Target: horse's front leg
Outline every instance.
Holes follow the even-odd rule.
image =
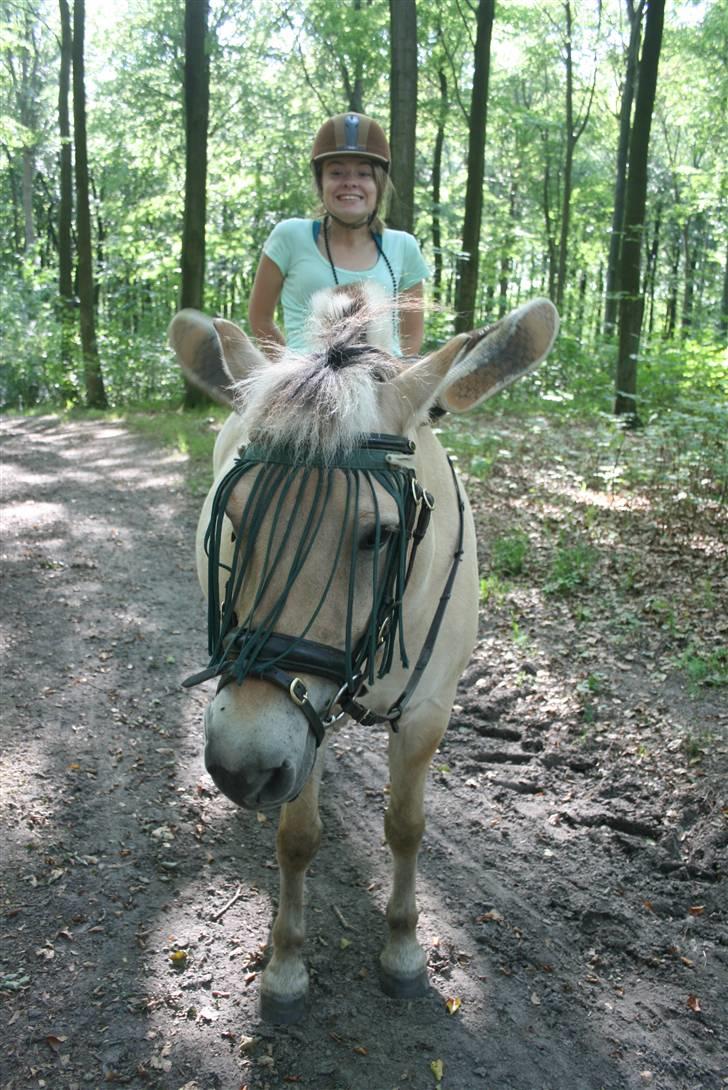
[[[420,709],[417,720],[403,723],[398,732],[391,735],[389,744],[390,798],[385,817],[385,834],[393,856],[393,886],[387,909],[388,938],[381,956],[381,985],[386,994],[395,998],[411,998],[425,994],[429,986],[426,968],[426,954],[416,940],[417,907],[415,891],[417,856],[425,825],[424,810],[424,789],[430,762],[446,728],[448,715],[431,705],[426,709]]]
[[[265,1021],[288,1025],[301,1019],[304,1013],[309,980],[302,954],[302,947],[305,935],[304,906],[304,887],[306,870],[318,849],[321,837],[321,822],[318,809],[318,801],[326,744],[325,740],[320,747],[312,773],[300,796],[282,807],[277,836],[277,852],[280,875],[280,897],[278,911],[272,931],[272,956],[261,978],[261,1016]]]

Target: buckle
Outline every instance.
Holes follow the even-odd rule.
[[[291,682],[289,689],[289,694],[294,703],[301,708],[308,700],[308,695],[306,687],[303,681],[296,676]]]

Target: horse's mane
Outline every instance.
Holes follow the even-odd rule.
[[[265,446],[286,444],[301,458],[314,457],[331,462],[338,453],[350,451],[365,434],[382,430],[377,392],[379,385],[399,372],[402,362],[392,355],[392,304],[365,282],[315,294],[312,301],[312,313],[308,331],[313,350],[306,355],[284,347],[272,361],[260,367],[235,387],[237,407],[250,440]]]

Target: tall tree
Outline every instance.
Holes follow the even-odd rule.
[[[617,281],[624,217],[625,192],[632,109],[637,81],[639,50],[645,0],[638,0],[636,7],[634,0],[626,0],[626,8],[630,29],[629,41],[626,53],[626,67],[620,106],[619,130],[613,210],[606,278],[606,292],[604,318],[604,334],[610,336],[614,333],[618,310],[618,285]]]
[[[185,0],[185,44],[184,89],[186,149],[185,193],[181,272],[181,306],[202,309],[204,296],[207,164],[207,150],[209,107],[209,55],[207,44],[208,0]],[[185,405],[190,407],[206,400],[195,388],[187,384],[185,394]]]
[[[596,85],[597,65],[595,60],[591,87],[584,100],[579,113],[575,108],[574,93],[573,24],[572,12],[570,0],[564,0],[564,10],[566,25],[564,44],[564,61],[566,73],[565,124],[565,153],[562,183],[562,203],[555,302],[558,309],[563,309],[567,276],[567,259],[569,238],[573,184],[573,168],[575,148],[588,123]]]
[[[485,159],[485,149],[491,42],[496,0],[478,0],[476,15],[476,37],[474,53],[474,69],[469,120],[467,179],[461,253],[455,296],[455,332],[471,330],[475,324],[475,304],[478,286],[479,254],[483,203],[483,190]]]
[[[412,233],[413,229],[417,100],[417,25],[416,0],[390,0],[391,62],[390,93],[390,136],[392,156],[391,176],[395,191],[395,200],[388,219],[392,227]]]
[[[74,0],[72,57],[73,63],[73,96],[78,258],[78,283],[80,306],[80,328],[83,359],[86,403],[89,407],[98,408],[108,407],[102,374],[95,329],[94,294],[87,143],[84,54],[85,20],[85,0]]]
[[[72,57],[72,43],[71,20],[68,0],[59,0],[61,29],[58,110],[60,143],[60,188],[58,226],[59,292],[62,300],[70,300],[73,294],[72,269],[72,243],[71,238],[72,216],[72,198],[73,186],[71,140],[68,98]]]
[[[435,303],[440,304],[442,293],[442,273],[443,265],[441,219],[441,201],[442,159],[448,108],[448,83],[443,64],[438,67],[438,78],[440,97],[432,170],[432,240],[434,261],[433,294]]]
[[[624,231],[620,268],[619,344],[616,379],[615,414],[630,416],[632,423],[637,423],[637,370],[644,300],[640,287],[641,246],[645,220],[649,147],[663,29],[665,0],[648,0],[644,40],[639,71],[639,81],[629,149],[629,162],[626,192]]]

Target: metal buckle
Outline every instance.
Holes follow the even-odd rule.
[[[294,703],[301,708],[308,700],[308,695],[306,687],[303,681],[296,676],[292,681],[289,687],[289,694]]]
[[[387,452],[384,459],[387,464],[410,470],[414,468],[414,452],[407,454],[401,453]]]
[[[435,509],[435,499],[426,489],[422,489],[422,500],[427,508],[431,511]]]
[[[384,620],[379,630],[377,638],[377,647],[381,646],[386,639],[391,625],[391,615],[388,615]]]

